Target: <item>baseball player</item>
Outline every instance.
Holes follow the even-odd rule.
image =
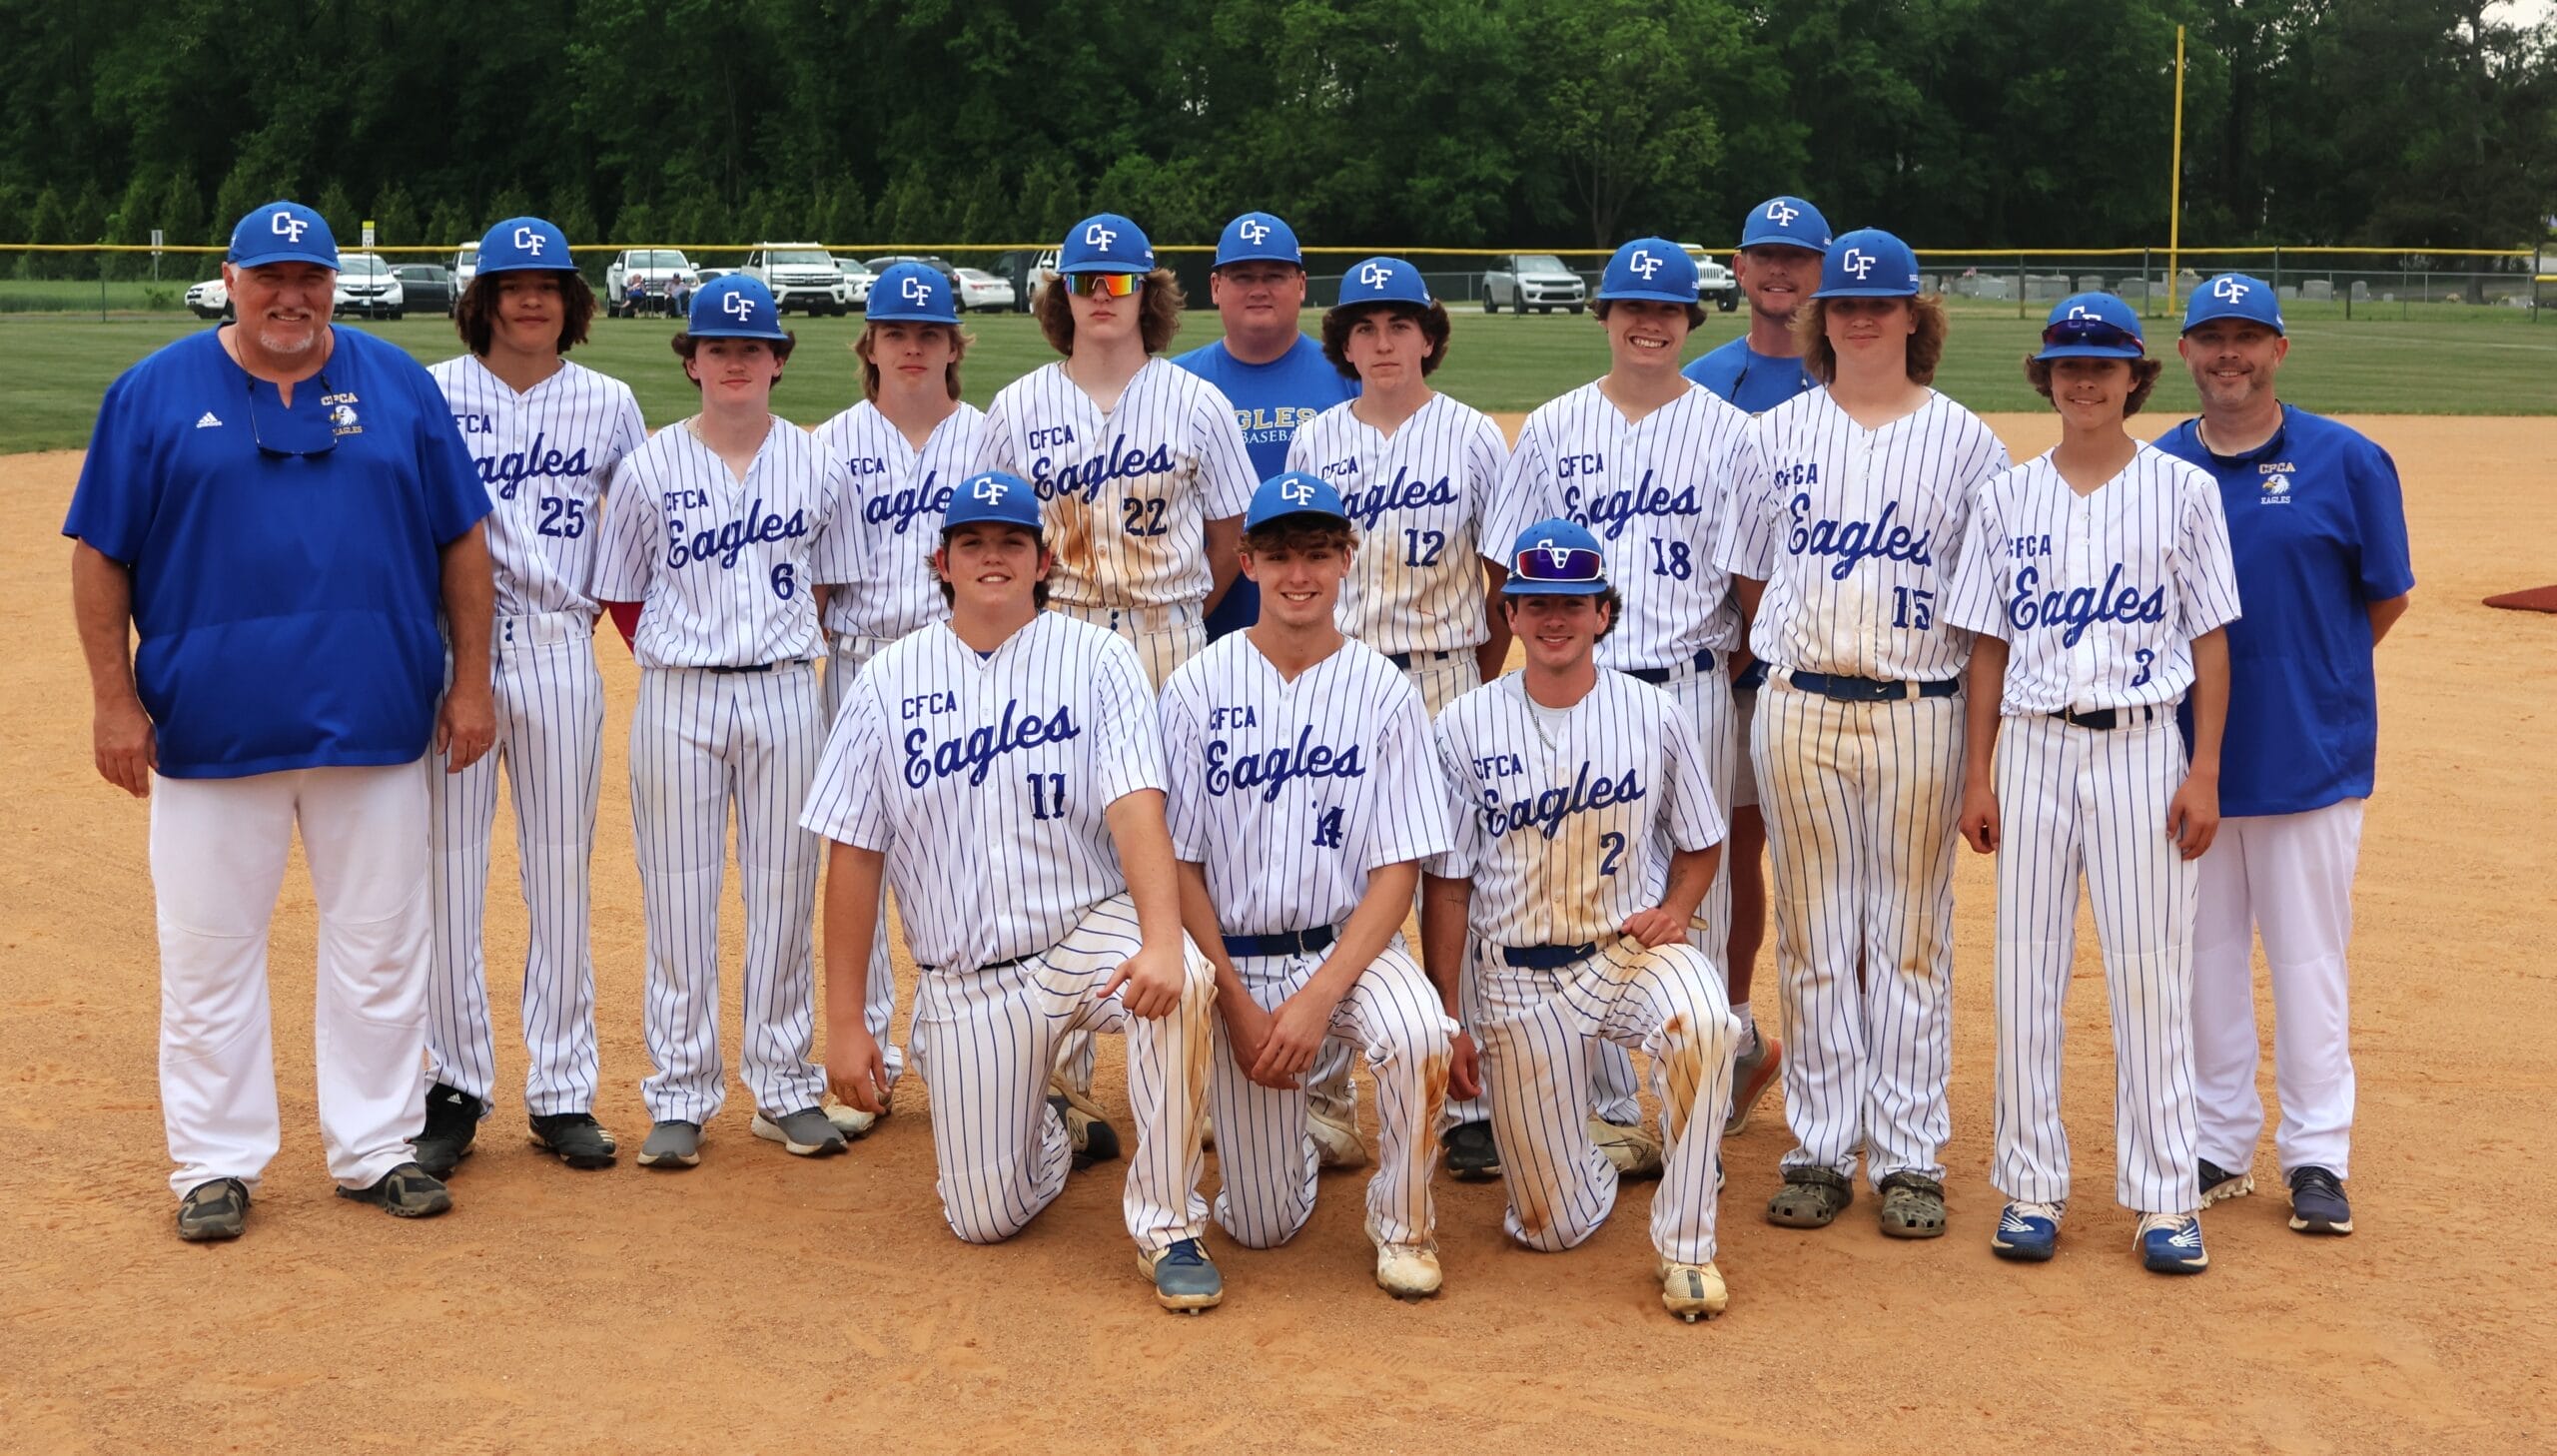
[[[2349,1234],[2354,1224],[2345,1191],[2354,1096],[2348,1014],[2350,906],[2364,804],[2374,784],[2378,721],[2372,652],[2407,606],[2413,582],[2398,476],[2387,452],[2351,428],[2278,400],[2274,382],[2289,347],[2274,290],[2254,278],[2228,274],[2191,293],[2178,348],[2200,393],[2203,414],[2160,437],[2157,448],[2208,471],[2217,482],[2246,616],[2227,627],[2231,675],[2216,851],[2200,861],[2194,925],[2194,1023],[2202,1204],[2251,1191],[2253,1154],[2263,1128],[2250,950],[2260,927],[2275,1010],[2275,1078],[2282,1113],[2275,1146],[2290,1196],[2290,1228],[2309,1234]]]
[[[1298,241],[1288,224],[1267,212],[1248,212],[1229,222],[1221,236],[1211,277],[1211,296],[1225,330],[1220,340],[1174,358],[1173,364],[1208,380],[1229,399],[1245,438],[1255,481],[1265,481],[1285,469],[1289,443],[1298,426],[1326,408],[1356,396],[1357,385],[1325,360],[1321,345],[1299,327],[1308,282]],[[1238,575],[1205,621],[1210,642],[1252,624],[1259,612],[1258,589],[1248,577]]]
[[[1458,698],[1435,723],[1441,769],[1453,791],[1453,847],[1427,866],[1423,936],[1430,977],[1452,1010],[1470,932],[1475,1015],[1453,1041],[1449,1088],[1458,1096],[1486,1092],[1507,1185],[1506,1234],[1531,1250],[1558,1251],[1584,1242],[1612,1210],[1620,1173],[1590,1134],[1589,1050],[1596,1040],[1648,1053],[1663,1116],[1666,1167],[1649,1219],[1665,1307],[1689,1321],[1723,1311],[1729,1296],[1714,1262],[1719,1143],[1739,1026],[1725,1004],[1722,974],[1689,934],[1714,876],[1722,827],[1696,725],[1685,707],[1658,688],[1595,664],[1595,645],[1615,626],[1620,604],[1597,537],[1573,521],[1534,522],[1516,538],[1502,607],[1524,648],[1525,668]]]
[[[1047,1091],[1057,1040],[1070,1029],[1125,1033],[1136,1139],[1123,1205],[1140,1264],[1166,1309],[1198,1311],[1220,1302],[1223,1282],[1201,1243],[1204,1206],[1196,1197],[1216,987],[1215,970],[1183,934],[1174,850],[1164,817],[1165,763],[1154,697],[1133,647],[1104,629],[1040,607],[1054,559],[1042,543],[1042,512],[1032,484],[1007,472],[981,472],[961,481],[943,522],[934,565],[953,615],[886,646],[849,688],[802,816],[805,828],[832,841],[827,908],[827,1076],[841,1097],[874,1114],[884,1106],[886,1068],[865,1014],[881,882],[892,882],[920,972],[911,1048],[929,1085],[940,1195],[953,1232],[970,1243],[1009,1238],[1058,1195],[1076,1154],[1067,1099]]]
[[[603,689],[592,646],[597,604],[586,594],[605,484],[616,463],[646,440],[646,427],[629,386],[563,359],[564,352],[585,342],[595,304],[557,227],[537,218],[512,218],[492,226],[479,246],[479,268],[455,308],[455,326],[469,353],[430,367],[487,491],[495,596],[491,651],[497,734],[490,752],[459,774],[429,776],[434,972],[428,991],[426,1113],[414,1144],[421,1167],[447,1178],[470,1149],[478,1122],[491,1111],[495,1056],[482,942],[499,762],[512,790],[521,888],[529,927],[520,1001],[531,1139],[573,1168],[609,1166],[617,1144],[592,1114],[598,1079],[589,930],[591,857],[600,777]]]
[[[2003,444],[1980,418],[1929,386],[1947,332],[1941,301],[1919,295],[1915,256],[1894,236],[1869,229],[1837,238],[1801,320],[1807,367],[1824,384],[1756,417],[1743,469],[1749,483],[1716,552],[1752,618],[1751,649],[1768,666],[1750,749],[1771,845],[1780,989],[1794,1041],[1783,1067],[1786,1116],[1796,1140],[1766,1215],[1781,1226],[1826,1227],[1852,1200],[1860,1145],[1886,1235],[1931,1238],[1945,1231],[1942,1149],[1952,1130],[1949,1102],[1953,885],[1964,742],[1959,696],[1970,642],[1939,610],[1969,515],[1969,492],[2009,463]]]
[[[1034,310],[1049,344],[1066,358],[1015,380],[997,393],[984,424],[977,469],[1013,472],[1033,481],[1043,505],[1047,545],[1055,556],[1054,597],[1059,610],[1118,632],[1135,646],[1154,690],[1205,644],[1202,617],[1234,580],[1241,522],[1257,480],[1232,404],[1214,384],[1158,357],[1179,327],[1183,295],[1171,272],[1156,267],[1152,247],[1136,223],[1104,213],[1071,228],[1060,252],[1059,279],[1038,293]],[[1095,1051],[1088,1034],[1063,1039],[1059,1088],[1088,1119]]]
[[[927,264],[894,264],[875,281],[856,351],[862,362],[864,399],[815,430],[817,445],[843,472],[851,493],[840,509],[837,528],[849,559],[849,582],[827,594],[822,620],[831,644],[824,681],[826,717],[831,724],[849,683],[882,646],[949,614],[929,568],[936,527],[977,452],[984,413],[961,398],[959,367],[972,338],[961,329],[948,278]],[[904,1067],[904,1053],[890,1038],[895,992],[883,913],[876,917],[867,1026],[883,1052],[890,1090]],[[866,1134],[875,1119],[828,1092],[825,1112],[849,1138]]]
[[[1997,854],[1996,997],[1999,1024],[1994,1182],[2009,1197],[1991,1246],[2004,1258],[2038,1261],[2052,1257],[2071,1188],[2068,1142],[2060,1111],[2065,1015],[2082,868],[2090,888],[2112,1008],[2116,1061],[2117,1199],[2139,1213],[2133,1244],[2150,1271],[2194,1274],[2208,1266],[2199,1220],[2191,1011],[2195,862],[2212,843],[2229,670],[2224,627],[2238,615],[2238,597],[2218,488],[2207,473],[2131,437],[2123,420],[2142,405],[2161,367],[2146,357],[2136,314],[2115,296],[2084,293],[2055,305],[2027,374],[2061,414],[2060,445],[1979,485],[1944,616],[1977,636],[1971,662],[1961,830],[1977,852]],[[2194,713],[2189,758],[2173,712],[2189,690]]]
[[[1693,260],[1676,245],[1651,237],[1623,245],[1608,263],[1593,307],[1610,345],[1610,372],[1531,412],[1505,468],[1489,540],[1506,540],[1539,515],[1571,519],[1595,535],[1623,599],[1622,616],[1596,648],[1601,664],[1662,689],[1678,704],[1702,743],[1707,782],[1718,806],[1731,781],[1736,753],[1726,657],[1741,635],[1728,577],[1713,557],[1750,416],[1681,376],[1677,362],[1690,332],[1704,321]],[[1637,1085],[1624,1054],[1609,1047],[1596,1058],[1594,1092],[1607,1143],[1626,1172],[1657,1168],[1658,1149],[1641,1130]],[[1720,974],[1728,884],[1717,871],[1702,903],[1702,925],[1691,937]],[[1449,1135],[1451,1171],[1467,1147],[1462,1127]]]
[[[1794,315],[1818,286],[1821,264],[1831,240],[1829,225],[1817,209],[1799,197],[1779,196],[1762,203],[1748,214],[1731,268],[1750,309],[1747,332],[1702,355],[1682,370],[1686,377],[1754,415],[1815,388],[1793,329]],[[1736,650],[1731,689],[1736,753],[1730,793],[1725,800],[1731,825],[1723,863],[1729,889],[1729,930],[1725,963],[1730,998],[1744,1025],[1744,1044],[1735,1064],[1735,1099],[1724,1128],[1727,1137],[1743,1131],[1756,1105],[1781,1073],[1782,1045],[1761,1032],[1749,1011],[1755,964],[1764,939],[1768,898],[1763,870],[1766,830],[1748,747],[1766,667],[1743,649]]]
[[[1453,1027],[1399,933],[1418,888],[1420,860],[1450,845],[1427,715],[1418,694],[1387,659],[1342,635],[1334,619],[1356,540],[1342,496],[1314,476],[1286,471],[1260,487],[1247,518],[1240,565],[1266,589],[1257,625],[1216,642],[1174,674],[1161,703],[1170,780],[1169,817],[1191,934],[1216,966],[1221,1037],[1211,1091],[1224,1181],[1216,1218],[1243,1245],[1265,1249],[1293,1237],[1312,1210],[1319,1159],[1302,1089],[1327,1041],[1357,1046],[1378,1085],[1380,1156],[1365,1202],[1378,1284],[1398,1297],[1426,1297],[1440,1287],[1430,1192]]]
[[[850,490],[839,468],[807,433],[770,413],[769,397],[795,343],[779,326],[771,293],[755,278],[730,274],[696,291],[686,330],[673,343],[702,395],[701,412],[658,433],[623,463],[607,500],[592,595],[642,606],[632,644],[642,671],[630,740],[632,810],[646,922],[646,1044],[657,1071],[641,1089],[654,1123],[637,1161],[667,1170],[697,1165],[702,1133],[728,1092],[718,1040],[718,921],[732,801],[745,912],[743,1076],[757,1103],[751,1130],[801,1156],[841,1152],[846,1140],[819,1107],[825,1079],[811,1062],[816,841],[794,824],[826,732],[814,662],[822,653],[818,587],[851,579],[845,532],[829,530]]]

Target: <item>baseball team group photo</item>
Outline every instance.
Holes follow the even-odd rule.
[[[31,667],[8,715],[16,804],[0,1119],[21,1146],[1,1309],[30,1340],[6,1391],[26,1450],[169,1444],[760,1450],[839,1430],[941,1447],[1864,1445],[1907,1439],[2349,1451],[2529,1445],[2557,1248],[2480,1220],[2475,1197],[2557,1190],[2534,1153],[2557,991],[2525,962],[2551,929],[2546,885],[2557,343],[2535,325],[2550,249],[2435,251],[2451,312],[2416,323],[2383,287],[2311,288],[2298,245],[2008,271],[1914,234],[1888,194],[1807,160],[1701,222],[1664,184],[1553,254],[1362,246],[1318,188],[1193,197],[1114,172],[1008,260],[1020,287],[990,314],[967,244],[884,247],[852,311],[814,307],[768,244],[626,308],[621,261],[655,244],[525,196],[468,222],[444,315],[381,322],[348,284],[381,263],[371,211],[288,184],[213,221],[211,318],[0,313],[55,395],[84,392],[84,447],[0,457],[15,530],[5,603]],[[2391,387],[2421,372],[2478,413],[2392,412]],[[2554,78],[2544,15],[2495,30]]]

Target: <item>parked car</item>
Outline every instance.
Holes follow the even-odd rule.
[[[1014,286],[1014,311],[1026,313],[1030,310],[1034,294],[1045,272],[1053,269],[1056,261],[1055,250],[1017,250],[1000,255],[991,271]]]
[[[455,255],[451,270],[454,295],[464,292],[475,275],[478,255],[478,245],[474,243],[460,245]]]
[[[341,253],[333,306],[333,315],[399,320],[405,313],[405,288],[386,261],[373,253]]]
[[[841,267],[821,245],[809,243],[757,245],[738,272],[764,283],[773,294],[778,315],[796,308],[812,315],[840,316],[852,311],[851,290]]]
[[[1698,244],[1680,244],[1681,248],[1691,257],[1697,267],[1699,278],[1699,301],[1727,313],[1736,310],[1740,300],[1740,290],[1729,268],[1717,261]]]
[[[955,271],[958,282],[954,297],[959,311],[1001,312],[1014,310],[1016,304],[1016,292],[1011,282],[987,271],[970,268],[961,268]]]
[[[191,286],[184,297],[185,306],[201,320],[231,319],[232,312],[225,282],[220,277]]]
[[[1512,255],[1495,258],[1483,278],[1485,314],[1496,313],[1505,308],[1516,314],[1532,310],[1544,315],[1559,307],[1578,315],[1585,310],[1587,299],[1587,283],[1571,271],[1554,255]]]
[[[662,314],[670,311],[676,292],[688,293],[700,283],[699,273],[681,251],[670,249],[630,249],[618,254],[607,269],[604,296],[608,318],[633,317],[641,313]]]
[[[439,264],[405,264],[394,267],[393,273],[399,280],[405,293],[405,308],[410,311],[439,313],[448,317],[453,314],[458,294],[452,274]]]

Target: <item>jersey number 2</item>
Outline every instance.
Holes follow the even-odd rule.
[[[1603,851],[1599,871],[1599,875],[1613,877],[1617,872],[1620,860],[1627,844],[1626,835],[1616,832],[1607,832],[1599,835],[1599,843]]]

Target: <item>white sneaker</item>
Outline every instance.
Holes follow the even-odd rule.
[[[1323,1112],[1309,1107],[1307,1113],[1307,1129],[1317,1146],[1319,1165],[1324,1168],[1338,1170],[1358,1168],[1367,1162],[1367,1153],[1354,1124],[1336,1120]]]
[[[1593,1115],[1588,1124],[1591,1136],[1622,1178],[1655,1177],[1661,1175],[1664,1165],[1662,1146],[1641,1127],[1609,1122]]]
[[[1434,1248],[1422,1245],[1385,1243],[1378,1245],[1375,1278],[1379,1286],[1400,1300],[1425,1298],[1438,1292],[1442,1283],[1442,1273]]]
[[[827,1118],[848,1140],[857,1139],[873,1128],[884,1114],[876,1114],[863,1110],[841,1100],[829,1090],[824,1094],[820,1107]]]

